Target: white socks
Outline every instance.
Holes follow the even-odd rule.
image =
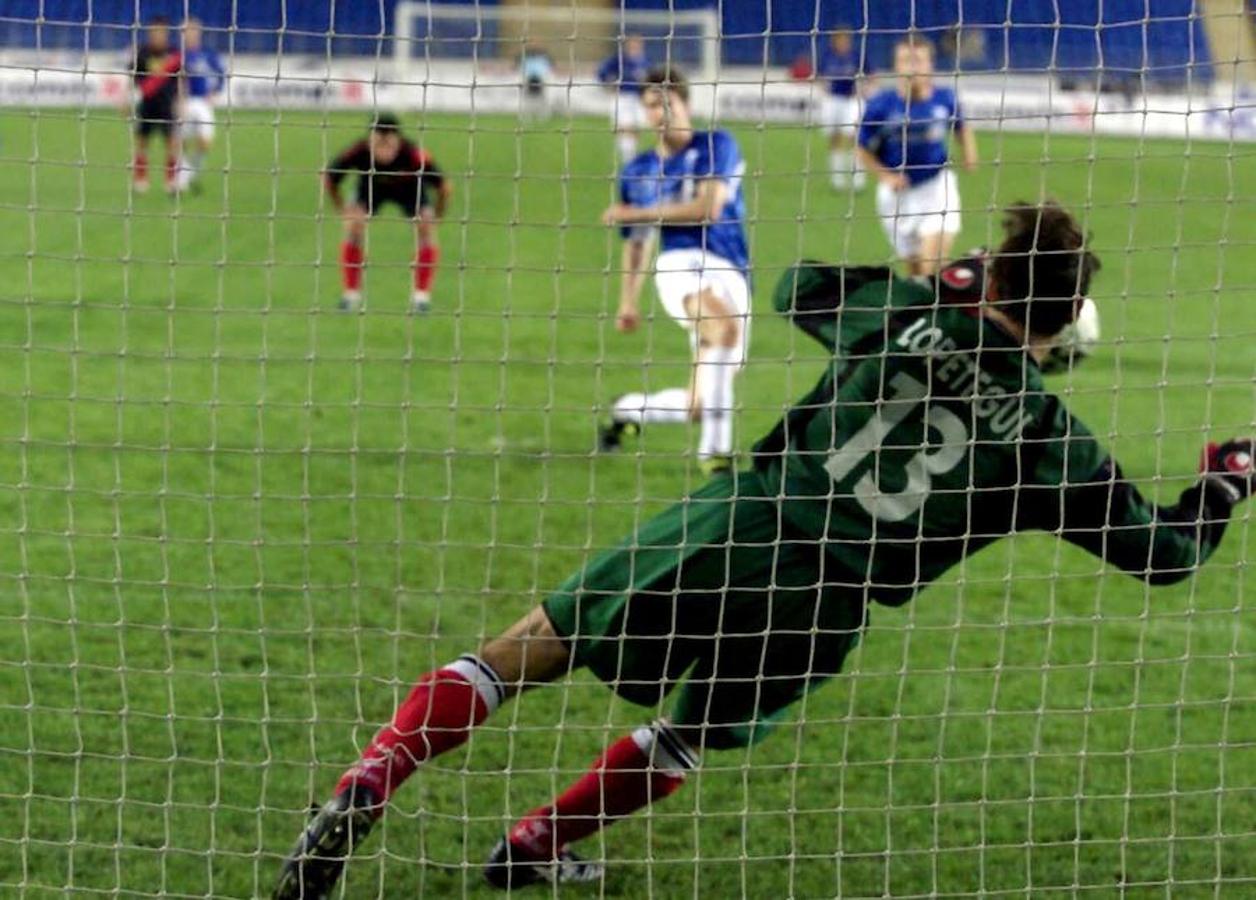
[[[697,389],[701,402],[700,420],[701,424],[698,452],[699,459],[731,455],[733,450],[734,382],[739,366],[738,348],[709,347],[701,350],[696,372]],[[641,424],[650,423],[684,423],[690,420],[690,393],[685,388],[671,388],[648,394],[637,392],[626,394],[617,400],[612,410],[612,419],[617,422]]]
[[[180,161],[179,182],[181,187],[186,188],[193,181],[200,169],[205,159],[205,152],[199,149],[194,149],[184,153]]]
[[[852,184],[857,188],[862,187],[865,181],[865,173],[857,155],[850,151],[844,150],[830,150],[829,157],[829,170],[831,183],[834,188],[840,189]]]
[[[700,459],[731,455],[733,446],[734,382],[738,369],[738,348],[706,347],[700,349],[696,373],[696,382],[701,405],[701,431],[699,441],[698,455]]]
[[[852,159],[851,154],[843,150],[831,150],[829,154],[829,170],[832,183],[836,187],[841,187],[848,184],[852,175]]]
[[[637,392],[625,394],[616,401],[612,411],[612,418],[618,422],[641,424],[648,423],[684,423],[690,419],[690,395],[688,390],[683,388],[671,388],[648,394]]]
[[[464,654],[452,663],[442,667],[439,671],[455,672],[474,687],[484,703],[490,716],[500,705],[506,697],[506,688],[499,674],[483,660],[473,654]]]
[[[616,144],[620,158],[622,162],[627,162],[633,159],[637,154],[637,149],[638,145],[636,136],[631,134],[620,133],[616,135]]]

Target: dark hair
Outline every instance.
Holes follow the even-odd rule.
[[[380,112],[375,115],[371,122],[370,129],[372,132],[383,133],[400,133],[400,123],[399,119],[395,114],[388,112]]]
[[[164,15],[153,15],[148,21],[147,26],[148,28],[159,27],[168,27],[171,21]]]
[[[1079,299],[1087,294],[1092,276],[1100,270],[1100,260],[1087,249],[1088,238],[1071,214],[1053,199],[1038,205],[1018,202],[1006,209],[1004,223],[1005,239],[994,255],[991,266],[996,306],[1036,335],[1053,336],[1075,320]]]
[[[648,72],[644,83],[647,88],[652,87],[672,92],[685,102],[689,103],[689,83],[686,77],[677,67],[670,65],[654,67]]]

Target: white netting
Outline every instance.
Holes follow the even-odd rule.
[[[736,384],[736,450],[744,467],[751,447],[818,378],[830,356],[772,310],[776,279],[800,258],[876,266],[894,263],[871,190],[832,189],[835,148],[821,130],[827,87],[806,78],[834,28],[851,26],[862,76],[889,66],[894,42],[913,27],[938,46],[939,84],[956,88],[981,159],[958,177],[963,223],[954,251],[998,243],[1002,206],[1053,195],[1079,216],[1105,266],[1093,287],[1103,332],[1089,359],[1047,380],[1148,495],[1170,504],[1195,477],[1201,444],[1254,430],[1255,242],[1250,12],[1200,2],[1056,3],[1046,11],[993,0],[960,4],[724,4],[718,9],[537,10],[511,5],[400,3],[353,10],[315,3],[199,10],[230,75],[197,191],[165,195],[161,129],[147,147],[149,192],[134,187],[131,44],[144,30],[134,4],[21,2],[0,10],[0,347],[6,361],[0,409],[0,895],[266,896],[299,829],[420,676],[502,632],[590,559],[705,482],[696,452],[703,424],[649,425],[614,455],[594,451],[616,396],[687,385],[692,351],[647,278],[640,329],[617,333],[622,237],[599,219],[619,195],[612,93],[594,82],[595,63],[641,33],[649,61],[688,68],[698,121],[729,130],[747,163],[740,181],[753,271],[753,344]],[[774,735],[749,749],[709,750],[681,793],[580,843],[608,874],[574,896],[1244,896],[1255,889],[1256,741],[1246,568],[1256,546],[1241,506],[1219,551],[1191,578],[1153,589],[1052,536],[1026,533],[977,552],[900,609],[878,607],[839,676],[784,711]],[[482,860],[511,823],[568,786],[610,744],[669,708],[626,704],[585,670],[503,705],[465,745],[431,762],[401,791],[347,873],[347,896],[480,896]],[[441,252],[427,316],[411,315],[417,231],[392,207],[367,229],[362,311],[340,314],[343,223],[318,184],[325,167],[386,107],[441,167],[454,192],[436,233]],[[552,105],[528,109],[520,57],[536,42],[553,58]],[[728,570],[779,542],[722,540]],[[681,654],[686,636],[658,628]]]

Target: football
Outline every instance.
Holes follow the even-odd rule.
[[[1075,321],[1060,332],[1056,344],[1042,367],[1044,372],[1056,372],[1081,363],[1095,352],[1101,337],[1101,328],[1097,304],[1087,296],[1083,301]]]

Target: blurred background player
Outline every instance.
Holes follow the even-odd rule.
[[[399,122],[395,114],[381,113],[373,120],[367,137],[346,149],[329,164],[324,177],[325,189],[333,205],[342,215],[344,230],[341,258],[343,292],[340,304],[341,310],[354,311],[362,306],[361,280],[365,261],[364,247],[368,221],[384,204],[395,203],[415,225],[417,246],[410,311],[425,314],[431,306],[431,289],[439,259],[436,224],[444,215],[452,189],[432,157],[401,134]],[[341,182],[350,174],[358,176],[355,199],[344,204],[339,191]]]
[[[843,26],[832,32],[828,45],[822,50],[816,67],[815,78],[825,84],[826,92],[821,103],[821,125],[829,141],[829,168],[831,183],[836,191],[852,186],[857,190],[864,188],[866,178],[858,159],[852,152],[856,130],[859,126],[860,108],[859,80],[861,72],[860,54],[856,52],[850,30]]]
[[[657,147],[637,157],[623,170],[620,201],[603,212],[603,223],[633,228],[658,227],[661,251],[655,265],[655,287],[664,309],[689,335],[694,362],[690,386],[647,393],[633,392],[615,400],[611,423],[600,431],[600,448],[611,451],[644,423],[683,423],[693,419],[700,422],[699,463],[708,474],[732,469],[734,392],[733,382],[747,355],[750,311],[749,260],[744,230],[745,213],[741,187],[745,164],[736,140],[726,131],[695,131],[690,119],[688,82],[675,68],[651,69],[642,96],[648,122],[658,135]],[[639,323],[638,288],[623,293],[616,326],[628,333]],[[640,281],[648,256],[625,248],[625,278]],[[629,247],[641,242],[630,238]]]
[[[529,44],[524,47],[520,63],[520,72],[523,83],[522,114],[525,119],[548,119],[551,113],[547,88],[553,76],[553,63],[548,53],[540,45]]]
[[[638,133],[646,124],[644,111],[641,101],[642,88],[649,70],[643,37],[637,35],[628,35],[619,49],[601,64],[597,72],[597,78],[613,95],[612,121],[616,136],[616,146],[622,162],[628,162],[636,155],[638,143]]]
[[[132,169],[134,191],[144,194],[149,189],[147,152],[150,135],[156,132],[164,137],[166,150],[165,169],[165,188],[170,193],[177,191],[178,137],[176,122],[176,107],[179,91],[178,76],[181,65],[181,55],[171,46],[168,20],[161,16],[155,16],[149,22],[144,40],[136,50],[131,70],[136,90],[134,154]]]
[[[866,104],[859,129],[857,153],[865,169],[878,179],[876,207],[886,234],[910,275],[934,274],[950,254],[954,239],[961,226],[958,181],[948,164],[951,135],[959,136],[965,169],[973,171],[979,159],[974,131],[965,126],[954,91],[933,83],[933,46],[915,36],[898,41],[893,54],[897,86],[876,93]]]
[[[178,176],[178,190],[184,190],[195,185],[213,140],[215,127],[215,102],[225,85],[225,71],[218,53],[202,44],[202,24],[197,18],[189,18],[184,25],[182,47],[182,63],[184,90],[183,106],[180,128],[183,144],[183,154]]]

